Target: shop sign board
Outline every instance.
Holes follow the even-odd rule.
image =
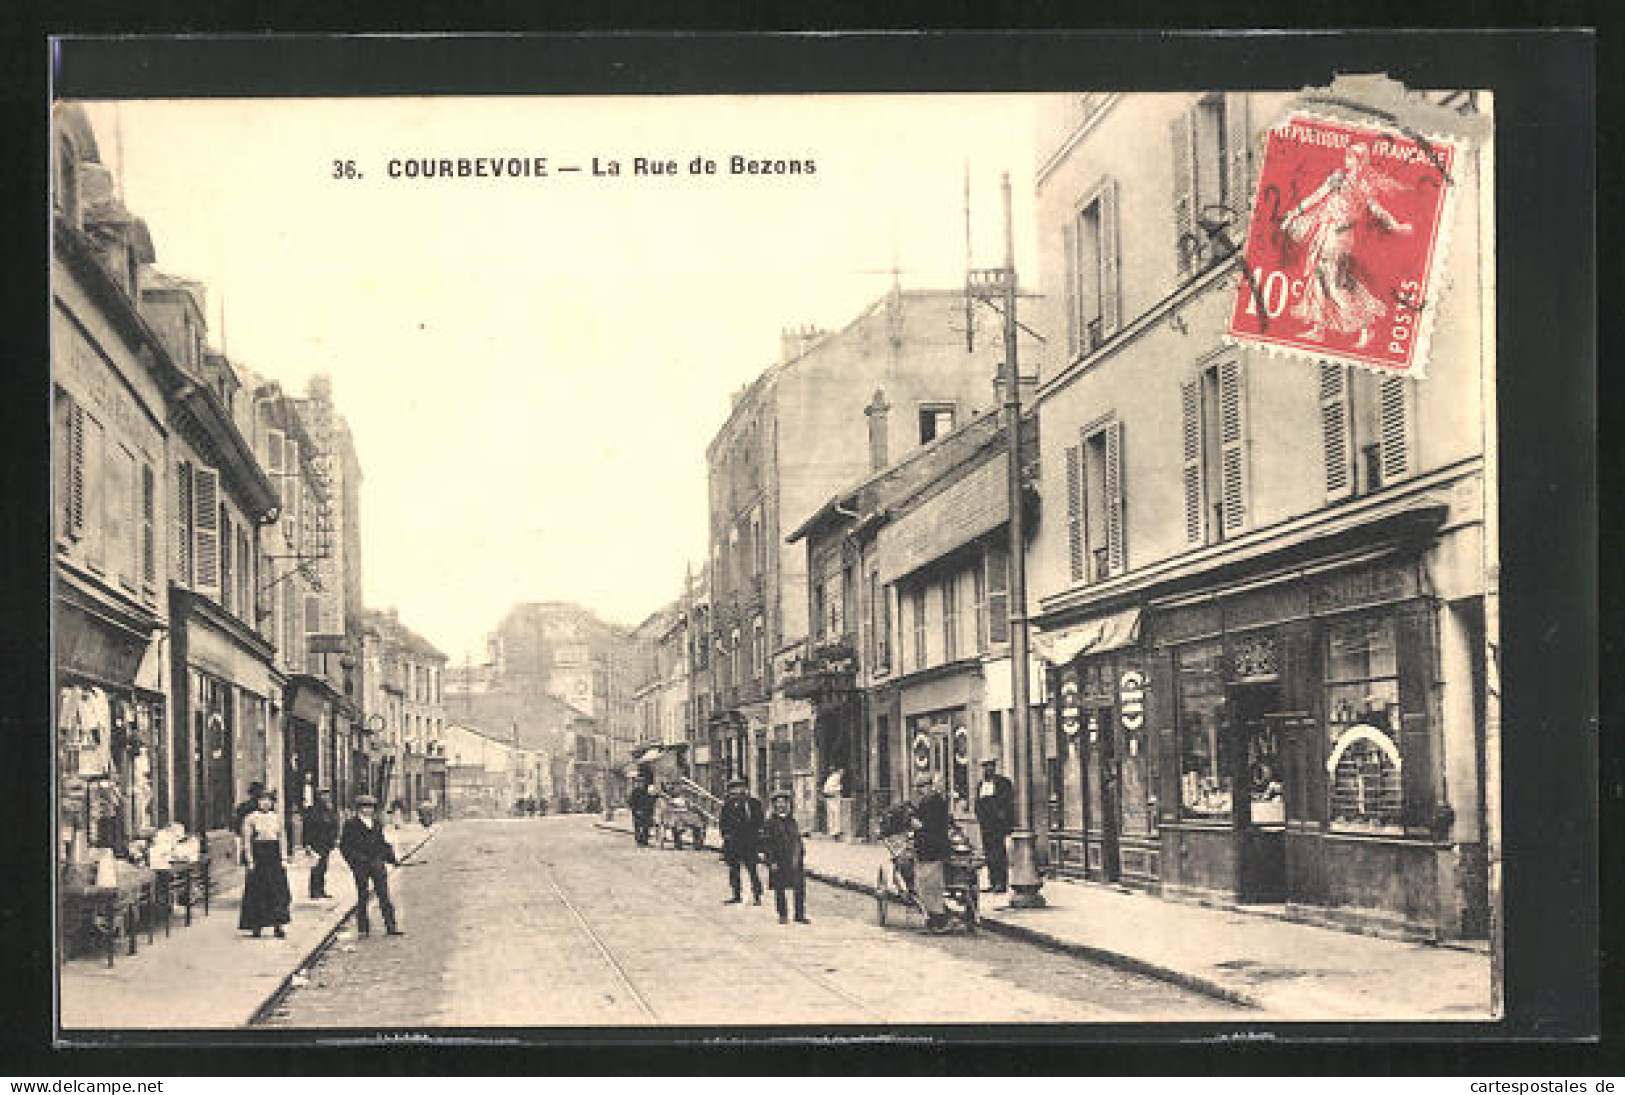
[[[1076,670],[1070,669],[1063,673],[1059,688],[1060,698],[1060,716],[1063,733],[1068,737],[1075,737],[1079,733],[1081,711],[1079,703],[1080,689]]]
[[[1146,681],[1144,676],[1138,669],[1128,669],[1121,676],[1119,682],[1119,708],[1121,724],[1126,731],[1134,734],[1144,727],[1144,704]]]

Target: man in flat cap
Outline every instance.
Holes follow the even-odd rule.
[[[728,780],[726,797],[719,813],[718,824],[722,837],[724,859],[727,864],[732,895],[724,904],[741,903],[741,865],[748,869],[754,905],[761,905],[762,886],[757,868],[757,860],[764,817],[762,802],[748,793],[747,781],[738,777]]]
[[[983,775],[976,794],[975,811],[981,834],[988,875],[988,886],[984,892],[1005,893],[1008,886],[1008,858],[1005,841],[1014,826],[1015,815],[1014,786],[1008,778],[997,773],[997,760],[990,757],[982,761]]]
[[[392,936],[405,934],[397,926],[394,906],[390,897],[386,864],[398,863],[395,851],[384,835],[378,816],[376,797],[364,793],[356,799],[356,814],[345,821],[338,848],[352,871],[357,896],[356,921],[359,936],[367,936],[370,931],[368,912],[369,890],[375,891],[387,934]]]

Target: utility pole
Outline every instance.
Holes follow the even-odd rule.
[[[1012,196],[1008,171],[1001,176],[1005,234],[1005,261],[1002,276],[1006,427],[1008,434],[1009,551],[1009,619],[1011,631],[1012,717],[1016,779],[1016,827],[1012,834],[1011,878],[1012,908],[1045,907],[1036,855],[1036,757],[1040,751],[1034,749],[1029,693],[1030,678],[1023,507],[1020,376],[1018,360],[1017,283],[1014,254]]]

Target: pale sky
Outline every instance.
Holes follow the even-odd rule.
[[[369,607],[398,606],[404,620],[459,661],[515,601],[570,600],[630,626],[677,595],[686,560],[706,557],[706,444],[726,417],[730,393],[777,359],[781,326],[808,323],[838,329],[889,287],[894,262],[906,288],[953,288],[964,283],[964,178],[969,161],[975,265],[996,266],[1004,255],[998,174],[1012,174],[1019,274],[1031,286],[1035,100],[1022,96],[853,96],[195,101],[90,106],[104,161],[122,176],[126,205],[150,225],[160,269],[206,283],[213,345],[297,393],[317,371],[331,375],[336,402],[352,427],[365,479],[361,493],[364,594]],[[550,168],[579,164],[584,171],[541,178],[388,179],[389,159],[423,157],[547,157]],[[812,176],[730,176],[731,155],[816,161]],[[633,177],[632,157],[678,160],[677,177]],[[621,161],[619,178],[592,177],[592,157]],[[694,156],[716,159],[717,175],[688,175]],[[337,159],[355,160],[361,179],[333,179]]]

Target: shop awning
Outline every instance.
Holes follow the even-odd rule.
[[[1131,645],[1138,642],[1142,610],[1136,606],[1054,631],[1040,631],[1033,635],[1033,650],[1047,662],[1058,666],[1067,664],[1080,655],[1107,652]]]

